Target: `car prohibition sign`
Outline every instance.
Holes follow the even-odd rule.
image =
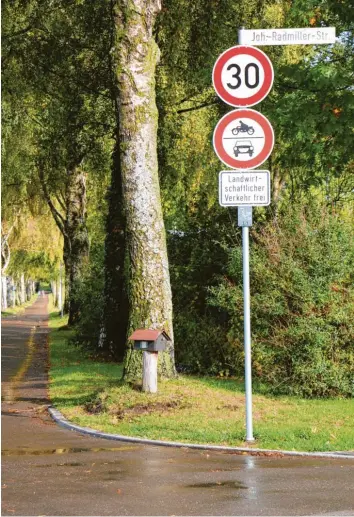
[[[214,66],[212,77],[215,90],[218,95],[223,101],[232,106],[239,107],[243,107],[252,106],[262,101],[268,94],[273,84],[274,74],[272,63],[266,54],[257,48],[250,46],[240,45],[231,48],[222,53],[218,58]]]

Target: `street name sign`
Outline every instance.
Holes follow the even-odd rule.
[[[272,86],[274,78],[274,73],[272,63],[266,54],[257,48],[243,45],[239,45],[230,48],[221,54],[216,61],[213,71],[212,77],[215,90],[217,94],[223,101],[232,106],[239,107],[243,107],[252,106],[262,101],[268,94]]]
[[[270,175],[269,171],[263,170],[247,171],[221,171],[219,174],[219,202],[221,206],[268,206],[270,203]]]
[[[250,109],[241,109],[231,111],[222,117],[215,128],[213,139],[213,143],[216,154],[223,163],[233,169],[252,169],[262,164],[269,156],[273,148],[274,142],[274,133],[271,125],[267,118],[257,111]]]
[[[242,44],[255,46],[268,45],[291,45],[298,44],[305,45],[310,44],[314,45],[319,44],[331,44],[335,43],[335,27],[317,27],[315,28],[301,28],[255,29],[257,30],[243,29],[239,29],[239,38]]]

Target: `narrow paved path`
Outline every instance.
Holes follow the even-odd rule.
[[[2,335],[2,412],[2,515],[9,515],[94,516],[121,515],[354,515],[354,462],[348,459],[332,460],[257,457],[127,444],[92,438],[62,429],[52,422],[47,412],[47,382],[48,354],[47,297],[41,297],[22,315],[3,320]]]

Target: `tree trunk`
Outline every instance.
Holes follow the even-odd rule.
[[[63,257],[65,272],[65,297],[64,312],[69,314],[69,325],[73,324],[77,319],[79,314],[79,304],[77,298],[75,300],[75,286],[80,278],[89,253],[89,242],[88,233],[86,225],[86,180],[84,172],[77,165],[81,160],[77,156],[71,161],[72,165],[67,168],[65,199],[65,215],[61,214],[54,204],[50,196],[45,178],[44,167],[40,161],[38,164],[39,178],[41,183],[44,195],[56,223],[63,236],[64,242]],[[75,145],[73,145],[73,153],[75,153]]]
[[[79,304],[75,292],[75,287],[81,276],[89,254],[89,242],[88,233],[86,225],[86,181],[85,174],[77,167],[73,167],[68,170],[68,179],[66,187],[66,208],[65,231],[67,237],[64,240],[65,287],[65,303],[69,313],[69,319],[68,324],[71,325],[76,321],[79,315]]]
[[[168,378],[175,375],[172,317],[172,303],[165,233],[160,196],[157,157],[157,136],[158,114],[155,99],[155,70],[159,53],[157,45],[152,36],[152,32],[156,16],[162,7],[159,0],[120,0],[116,7],[116,28],[117,32],[116,51],[118,65],[117,72],[119,95],[119,133],[121,145],[121,159],[124,199],[127,225],[126,230],[130,271],[129,294],[130,313],[129,318],[129,332],[138,328],[165,329],[172,340],[166,351],[160,354],[159,369],[161,374]],[[126,356],[124,374],[125,380],[141,379],[142,369],[141,354],[129,348]]]
[[[57,284],[56,280],[53,280],[49,283],[51,284],[51,288],[53,299],[53,303],[54,307],[57,307]]]
[[[108,213],[106,225],[105,254],[104,270],[105,276],[103,318],[99,341],[99,347],[103,355],[118,361],[123,361],[126,350],[126,345],[128,318],[128,300],[125,285],[124,269],[125,259],[125,219],[123,210],[122,185],[119,144],[117,135],[112,164],[111,183],[108,195]]]
[[[58,277],[55,281],[56,296],[55,305],[57,308],[61,309],[61,294],[60,290],[61,288],[60,284],[60,280]]]
[[[70,253],[71,246],[68,238],[65,234],[64,237],[63,255],[64,271],[64,313],[68,315],[70,308],[70,296],[71,292],[70,277],[71,266]]]
[[[31,292],[30,281],[27,280],[26,285],[26,301],[29,301],[31,297]]]
[[[20,281],[17,277],[16,284],[16,292],[15,290],[16,295],[15,299],[16,301],[16,305],[21,305],[21,286]]]
[[[24,274],[21,275],[20,284],[20,303],[23,304],[26,302],[26,291]]]
[[[1,279],[1,301],[2,309],[6,310],[8,306],[7,301],[7,280],[6,276],[2,276]]]
[[[11,278],[12,297],[12,307],[14,308],[16,304],[16,287],[14,278]]]

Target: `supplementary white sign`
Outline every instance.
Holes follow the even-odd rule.
[[[266,206],[270,204],[270,172],[265,170],[245,171],[232,171],[221,171],[219,174],[219,202],[221,206]]]
[[[240,107],[252,106],[260,102],[268,95],[273,83],[274,74],[272,64],[270,60],[265,53],[255,47],[243,46],[235,46],[222,53],[218,58],[214,66],[213,73],[213,84],[216,92],[222,100],[230,105]]]
[[[315,28],[297,28],[275,29],[259,29],[255,30],[249,29],[241,29],[239,32],[239,42],[243,45],[261,46],[262,45],[284,45],[299,44],[303,45],[310,44],[328,44],[335,43],[335,27],[317,27]]]

